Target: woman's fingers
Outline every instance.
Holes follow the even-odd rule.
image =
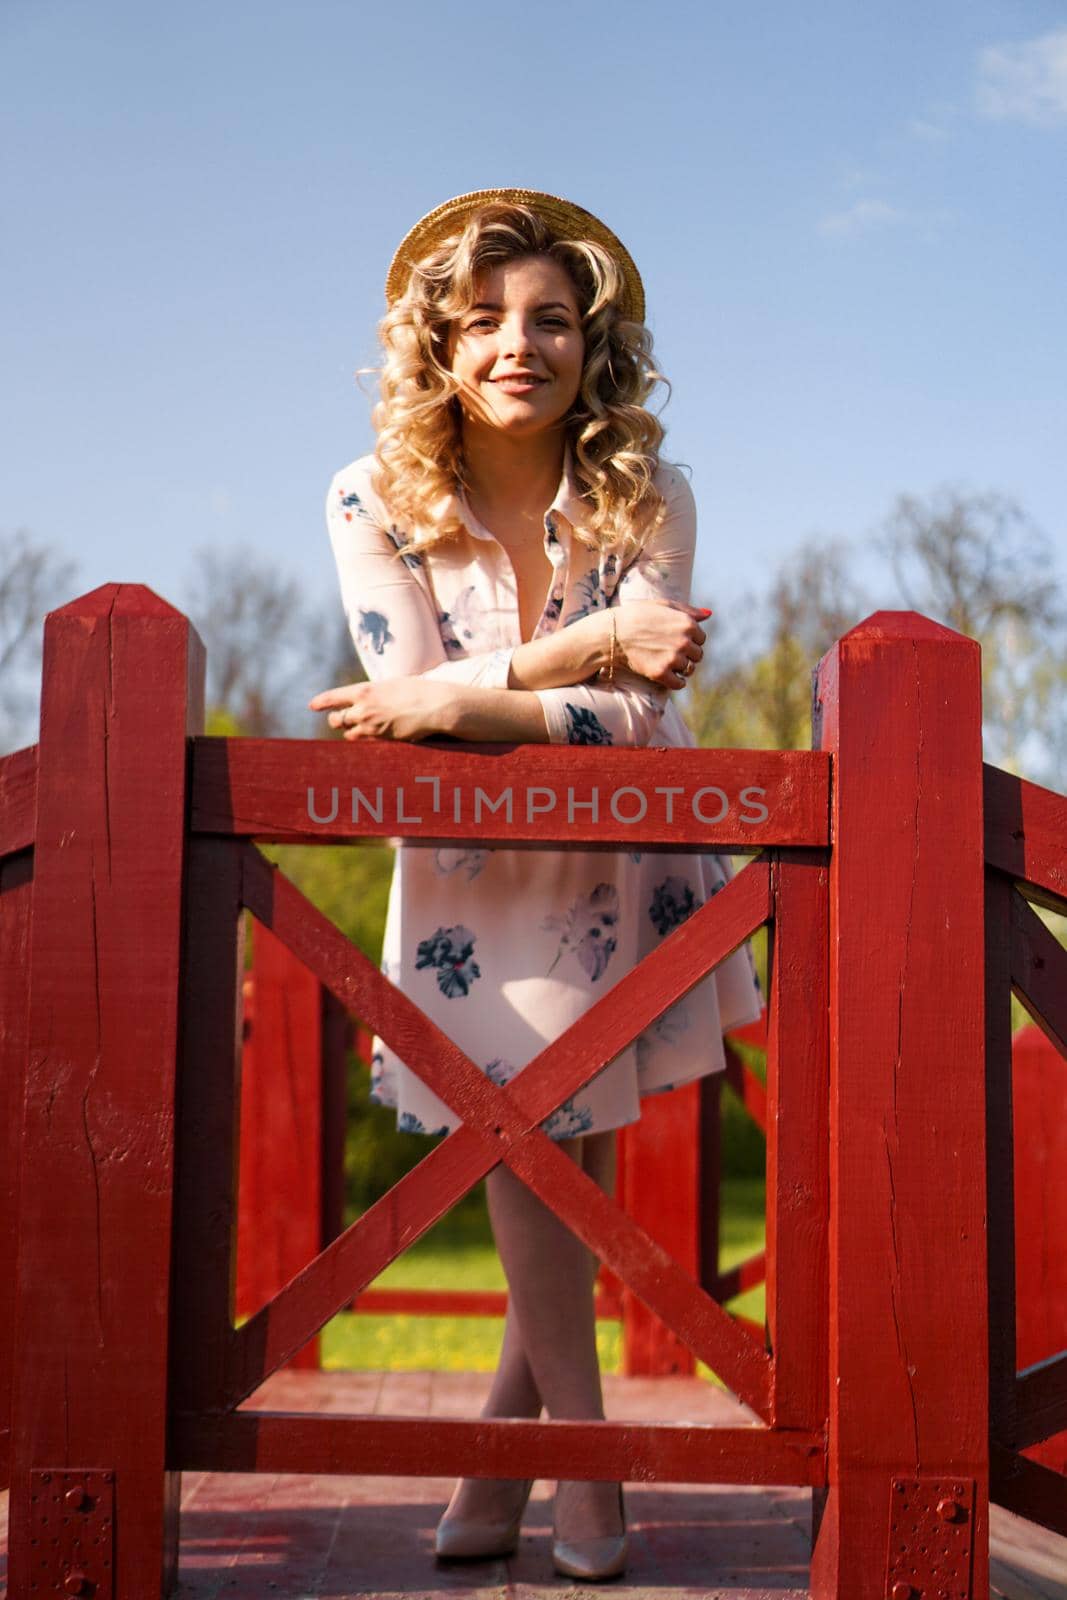
[[[651,603],[669,606],[675,609],[683,610],[695,618],[702,620],[713,615],[711,608],[697,606],[690,603],[659,596],[652,596],[647,603]],[[633,602],[621,601],[621,605]]]
[[[325,710],[331,707],[351,704],[353,699],[353,692],[361,688],[360,684],[352,683],[323,691],[314,696],[308,703],[309,710]]]

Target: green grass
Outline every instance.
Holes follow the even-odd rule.
[[[324,1368],[397,1371],[424,1369],[492,1371],[496,1366],[503,1329],[503,1318],[343,1314],[332,1320],[322,1331],[322,1359]],[[444,1218],[376,1279],[376,1287],[407,1288],[504,1289],[505,1281],[484,1210],[467,1208]],[[724,1270],[763,1247],[764,1234],[764,1185],[762,1177],[724,1179],[720,1256]],[[597,1337],[602,1372],[617,1373],[621,1366],[621,1330],[618,1322],[603,1320],[598,1324]],[[730,1302],[730,1308],[761,1322],[764,1314],[764,1292],[761,1285]],[[710,1378],[709,1370],[698,1362],[698,1374]]]

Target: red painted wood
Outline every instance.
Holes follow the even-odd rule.
[[[1014,989],[1052,1045],[1061,1054],[1067,1051],[1067,952],[1020,894],[1014,890],[1011,899],[1011,973]]]
[[[483,1476],[511,1475],[518,1461],[531,1477],[814,1485],[823,1481],[822,1438],[797,1431],[678,1423],[667,1426],[643,1423],[466,1419],[325,1414],[245,1409],[224,1417],[177,1418],[172,1441],[173,1459],[185,1470]]]
[[[984,1172],[983,863],[980,651],[977,643],[913,613],[878,612],[841,638],[819,665],[816,685],[817,741],[834,755],[830,907],[830,1321],[829,1492],[812,1556],[813,1600],[884,1600],[892,1477],[956,1475],[977,1481],[973,1574],[968,1600],[988,1600],[987,1305]]]
[[[1067,1537],[1067,1496],[1062,1475],[1028,1456],[1014,1453],[995,1443],[991,1449],[991,1481],[993,1498],[997,1504],[1029,1520]]]
[[[483,1316],[504,1317],[507,1309],[507,1291],[471,1291],[424,1289],[372,1289],[363,1292],[347,1309],[366,1314],[407,1314],[445,1316]],[[595,1304],[596,1315],[601,1318],[618,1320],[621,1316],[621,1305],[617,1299],[608,1294],[597,1294]]]
[[[116,1588],[121,1596],[154,1596],[174,1573],[177,1481],[164,1476],[172,1190],[172,1157],[187,736],[201,727],[203,650],[188,620],[145,588],[110,584],[46,617],[34,853],[27,1074],[19,1207],[11,1466],[11,1592],[29,1594],[31,1474],[35,1469],[93,1467],[113,1470],[121,1535],[116,1544]],[[46,1577],[60,1587],[65,1575],[52,1566]]]
[[[1025,880],[1063,902],[1067,902],[1067,853],[1063,844],[1067,836],[1067,798],[988,764],[984,768],[985,851],[988,864],[1016,879]]]
[[[726,1298],[721,1290],[720,1269],[721,1186],[722,1166],[722,1096],[723,1074],[713,1074],[700,1079],[698,1136],[699,1144],[699,1182],[697,1198],[699,1225],[699,1281],[708,1292],[721,1301]],[[725,1035],[723,1045],[728,1064],[733,1052],[731,1037]]]
[[[503,839],[511,846],[560,842],[670,848],[693,844],[748,851],[767,845],[825,845],[828,841],[828,759],[822,752],[723,750],[713,753],[695,749],[637,749],[535,745],[468,745],[455,741],[423,742],[229,739],[199,738],[194,744],[192,829],[196,832],[239,835],[258,840],[323,842],[356,837]],[[475,788],[494,799],[510,786],[513,791],[513,818],[484,809],[475,817]],[[579,802],[598,790],[599,818],[584,810],[568,820],[568,788]],[[643,795],[648,812],[641,822],[615,819],[610,808],[614,793],[625,786],[638,790],[638,796],[621,796],[615,806],[624,818],[636,815]],[[357,797],[358,823],[352,820],[352,789],[359,788],[376,811],[378,786],[382,788],[380,821]],[[336,820],[316,822],[309,812],[309,788],[314,816],[330,817],[337,799]],[[672,798],[656,792],[672,785],[683,791]],[[718,785],[726,799],[709,791]]]
[[[775,859],[772,869],[774,912],[770,938],[767,1069],[767,1129],[766,1298],[768,1334],[774,1361],[774,1421],[777,1426],[821,1429],[828,1414],[826,1354],[828,1335],[827,1231],[828,1223],[828,866],[824,852],[799,852],[790,859]]]
[[[995,869],[987,869],[985,887],[985,978],[987,1139],[986,1144],[988,1240],[987,1256],[989,1335],[990,1421],[992,1436],[1007,1443],[1014,1439],[1016,1428],[1016,1294],[1014,1186],[1011,999],[1012,881]]]
[[[317,1254],[322,1245],[324,1080],[321,994],[318,980],[299,963],[269,929],[257,924],[252,929],[252,969],[244,984],[245,1000],[241,1085],[237,1253],[236,1316],[250,1316]],[[292,1365],[315,1368],[319,1363],[319,1340],[317,1335],[292,1358]]]
[[[1019,1376],[1017,1382],[1017,1413],[1016,1444],[1029,1446],[1029,1452],[1033,1459],[1042,1460],[1062,1473],[1067,1470],[1067,1354],[1062,1341],[1059,1352],[1026,1368]]]
[[[36,798],[37,747],[33,745],[0,757],[0,859],[31,846],[33,842]]]
[[[21,1158],[22,1108],[25,1079],[29,977],[29,943],[33,861],[31,850],[0,859],[0,1488],[8,1484],[18,1217],[18,1184]]]
[[[320,1239],[323,1246],[338,1237],[344,1228],[345,1202],[345,1177],[344,1166],[348,1112],[348,1056],[354,1045],[355,1025],[336,997],[319,985],[322,1049],[322,1162]]]
[[[182,1409],[226,1405],[226,1362],[235,1307],[238,1136],[245,922],[242,912],[242,846],[228,839],[191,839],[189,845],[185,890],[186,918],[182,949],[183,1023],[181,1041],[175,1198],[174,1347],[171,1381],[172,1404]],[[284,1357],[288,1359],[305,1342],[302,1338]]]
[[[1067,1288],[1067,1092],[1067,1061],[1035,1025],[1021,1028],[1012,1039],[1012,1064],[1015,1165],[1017,1367],[1036,1371],[1019,1382],[1017,1393],[1018,1417],[1009,1442],[1028,1446],[1031,1457],[1062,1473],[1067,1473],[1067,1355]]]
[[[699,1159],[700,1086],[698,1081],[661,1096],[647,1097],[642,1101],[640,1121],[622,1130],[617,1189],[619,1203],[627,1215],[664,1249],[698,1283],[700,1275]],[[623,1283],[621,1287],[623,1314],[623,1371],[626,1376],[679,1374],[693,1375],[696,1361],[688,1346]]]
[[[559,1202],[571,1188],[573,1165],[536,1126],[644,1027],[747,936],[769,912],[767,865],[755,861],[672,935],[628,977],[624,999],[613,989],[504,1090],[495,1086],[278,873],[249,846],[245,856],[245,902],[350,1007],[369,1020],[466,1122],[239,1332],[233,1342],[234,1371],[228,1388],[231,1404],[247,1396],[258,1383],[429,1226],[498,1160],[504,1158],[600,1257],[618,1270],[654,1309],[661,1310],[704,1360],[759,1411],[767,1402],[768,1362],[745,1335],[660,1252],[642,1245],[643,1238],[590,1181],[587,1205],[577,1193],[572,1215]],[[566,1166],[555,1192],[545,1173],[559,1167],[558,1156]],[[395,1210],[403,1198],[409,1207],[404,1227],[398,1227]]]

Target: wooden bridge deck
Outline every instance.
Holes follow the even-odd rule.
[[[577,1586],[553,1573],[550,1555],[552,1483],[537,1483],[527,1511],[519,1551],[512,1559],[459,1566],[438,1566],[432,1555],[433,1529],[454,1485],[452,1479],[186,1473],[183,1479],[179,1600],[345,1600],[353,1596],[416,1597],[420,1600],[530,1600],[548,1589],[586,1598],[601,1591],[631,1600],[651,1595],[668,1600],[807,1600],[810,1498],[804,1489],[630,1485],[626,1489],[631,1535],[631,1561],[625,1578],[606,1585]],[[488,1387],[489,1375],[424,1371],[402,1373],[278,1373],[247,1405],[313,1410],[444,1416],[477,1415]],[[1067,1543],[994,1508],[992,1574],[995,1600],[1067,1600]],[[727,1394],[696,1378],[625,1379],[604,1378],[606,1412],[615,1420],[690,1420],[734,1426],[754,1418]],[[0,1500],[6,1529],[6,1494]]]

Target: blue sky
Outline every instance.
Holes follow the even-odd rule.
[[[108,580],[141,581],[178,601],[197,545],[244,546],[333,605],[337,591],[321,508],[330,474],[370,446],[369,399],[354,385],[354,369],[373,362],[385,267],[406,227],[445,197],[471,188],[517,183],[564,193],[600,214],[628,244],[643,273],[660,363],[672,380],[667,456],[690,463],[701,516],[698,596],[720,610],[816,532],[871,544],[898,491],[924,494],[944,483],[1014,495],[1067,560],[1064,177],[1067,154],[1067,4],[941,0],[892,4],[561,3],[468,5],[186,0],[171,8],[124,0],[4,0],[0,12],[0,143],[5,151],[0,528],[27,527],[79,562],[79,591]]]

